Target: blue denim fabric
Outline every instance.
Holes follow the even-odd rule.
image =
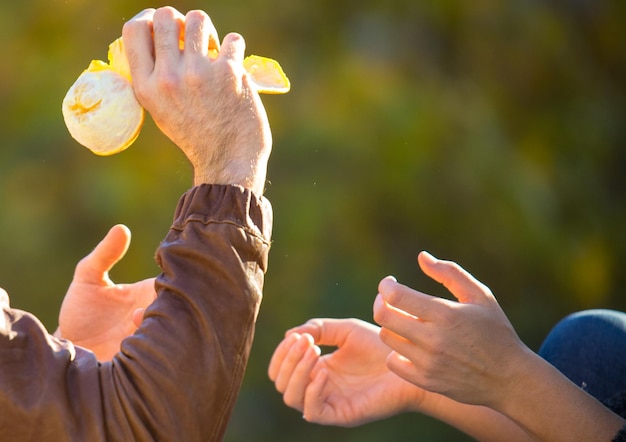
[[[605,400],[617,393],[626,390],[626,313],[610,310],[599,309],[579,312],[568,316],[562,320],[552,329],[539,350],[539,354],[558,369],[576,384],[601,401]]]

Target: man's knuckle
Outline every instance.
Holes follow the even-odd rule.
[[[160,92],[167,95],[174,95],[178,86],[178,80],[177,76],[173,74],[170,70],[160,70],[156,76],[156,81],[157,87]]]
[[[196,89],[200,87],[206,83],[206,76],[200,67],[194,65],[190,65],[187,69],[185,73],[185,83],[191,88]]]

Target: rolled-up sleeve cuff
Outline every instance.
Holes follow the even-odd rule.
[[[175,212],[172,229],[182,231],[188,222],[200,222],[206,224],[214,222],[223,223],[231,223],[242,228],[249,234],[257,237],[269,245],[271,240],[273,220],[273,214],[270,202],[264,196],[258,196],[251,191],[240,186],[231,185],[202,184],[187,191],[180,199]]]

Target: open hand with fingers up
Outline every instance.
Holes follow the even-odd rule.
[[[458,402],[492,406],[501,396],[502,389],[508,385],[513,372],[519,369],[519,363],[531,352],[521,341],[490,290],[457,264],[449,261],[438,260],[424,251],[418,258],[420,266],[426,275],[441,283],[457,298],[458,302],[424,294],[398,283],[391,277],[383,279],[379,285],[379,293],[374,305],[374,320],[382,326],[380,337],[394,352],[390,354],[387,363],[390,369],[403,378],[429,391],[442,394]]]
[[[119,351],[122,340],[135,331],[145,308],[155,299],[154,278],[147,279],[131,284],[114,284],[109,277],[109,271],[126,254],[130,241],[130,231],[124,225],[115,225],[92,252],[81,260],[76,267],[73,279],[63,301],[59,315],[59,326],[54,335],[70,340],[75,344],[93,351],[99,361],[108,361]]]

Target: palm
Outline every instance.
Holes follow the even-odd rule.
[[[131,284],[115,284],[108,278],[108,272],[116,262],[124,256],[130,240],[129,232],[121,226],[115,226],[95,249],[77,265],[74,278],[63,301],[59,316],[59,334],[64,338],[71,340],[76,344],[92,350],[100,360],[108,360],[118,351],[122,340],[134,332],[136,328],[133,318],[134,312],[149,305],[156,298],[152,279],[148,279]]]
[[[149,279],[132,284],[124,285],[102,285],[87,283],[73,282],[70,286],[62,305],[59,317],[59,327],[61,335],[79,345],[94,351],[100,360],[110,359],[118,350],[122,340],[133,333],[137,327],[132,320],[134,311],[150,304],[154,298],[153,279]]]
[[[328,376],[320,397],[325,398],[321,411],[321,423],[352,426],[383,418],[406,410],[410,403],[419,402],[424,394],[422,390],[408,383],[390,371],[385,364],[390,349],[380,341],[377,327],[362,321],[352,321],[353,325],[338,344],[337,350],[320,358],[319,369],[326,369]],[[308,415],[306,408],[304,415]]]

